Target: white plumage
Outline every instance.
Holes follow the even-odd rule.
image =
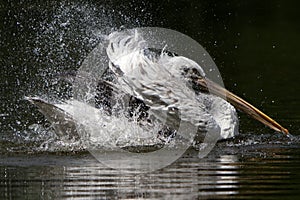
[[[183,70],[196,69],[199,76],[206,77],[203,69],[194,61],[182,56],[171,56],[167,53],[163,51],[158,55],[150,52],[146,41],[135,31],[129,31],[127,32],[115,32],[109,35],[109,43],[107,49],[107,54],[110,60],[110,68],[117,76],[120,89],[144,101],[152,110],[159,111],[167,111],[175,108],[180,111],[180,119],[191,123],[198,127],[202,131],[218,131],[220,138],[226,139],[238,134],[238,121],[236,111],[234,107],[224,100],[214,95],[201,93],[196,94],[192,88],[187,77],[183,75]]]

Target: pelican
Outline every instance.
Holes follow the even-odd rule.
[[[205,73],[199,64],[188,58],[163,50],[151,49],[147,43],[137,31],[113,32],[108,37],[108,44],[106,50],[107,55],[109,59],[109,68],[113,73],[117,80],[115,84],[109,84],[114,88],[127,94],[132,97],[130,101],[134,101],[140,111],[145,112],[150,110],[155,113],[155,117],[159,119],[162,112],[170,114],[177,114],[181,121],[186,121],[198,128],[200,132],[208,132],[213,131],[218,133],[220,139],[226,139],[231,138],[238,134],[238,120],[236,108],[246,113],[255,119],[274,130],[288,135],[289,131],[258,109],[243,99],[234,94],[207,78]],[[64,104],[57,104],[53,105],[38,98],[26,98],[31,102],[36,105],[39,109],[54,125],[55,130],[61,135],[68,131],[76,132],[76,116],[71,116],[70,111],[75,107],[83,105],[83,103],[74,101],[68,105]],[[176,128],[175,123],[179,123],[175,120],[168,124],[172,130]]]
[[[238,120],[236,111],[233,106],[246,113],[255,119],[270,127],[276,131],[288,134],[288,130],[284,128],[274,120],[246,101],[217,84],[207,78],[203,69],[194,61],[188,58],[163,51],[159,54],[148,47],[147,42],[136,32],[115,32],[109,35],[109,43],[107,49],[107,54],[110,60],[109,67],[118,78],[119,84],[123,90],[142,101],[153,110],[170,110],[174,109],[179,110],[181,114],[180,118],[190,122],[203,131],[207,131],[211,130],[218,131],[221,139],[225,139],[230,138],[238,134]]]

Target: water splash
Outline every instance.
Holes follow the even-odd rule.
[[[42,142],[59,146],[59,142],[54,139],[50,141],[48,137],[54,137],[55,135],[49,124],[38,111],[34,110],[32,106],[22,99],[25,95],[38,96],[51,102],[60,102],[72,97],[72,79],[75,71],[81,66],[82,62],[86,56],[97,44],[103,40],[103,36],[114,30],[125,28],[136,27],[151,23],[152,19],[152,14],[145,9],[145,5],[140,4],[141,8],[136,8],[144,11],[142,16],[124,10],[124,5],[121,4],[116,6],[113,2],[72,2],[60,1],[47,4],[21,2],[20,6],[12,2],[13,8],[9,8],[7,15],[4,19],[6,24],[17,22],[18,32],[14,32],[12,39],[16,38],[14,43],[7,39],[3,41],[12,46],[16,44],[20,48],[8,48],[8,50],[14,52],[15,57],[7,59],[14,60],[21,66],[22,73],[16,75],[16,86],[21,89],[15,95],[15,88],[12,86],[7,89],[7,95],[12,94],[10,98],[14,98],[3,102],[4,106],[0,113],[0,121],[1,131],[0,142],[8,145],[1,145],[3,151],[31,151],[34,146],[40,146]],[[45,145],[40,149],[55,151],[56,148]],[[28,128],[31,124],[41,126],[40,128]],[[18,68],[12,62],[10,68]],[[7,80],[5,85],[11,85]],[[45,134],[47,137],[40,137]],[[15,146],[20,146],[20,148],[15,148]]]

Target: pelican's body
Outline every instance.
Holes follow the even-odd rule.
[[[212,130],[217,131],[221,139],[226,139],[238,134],[238,121],[235,108],[227,102],[219,97],[212,95],[194,91],[191,84],[183,74],[185,70],[196,69],[200,76],[205,77],[205,73],[197,63],[185,57],[179,56],[172,56],[168,53],[164,52],[157,54],[148,49],[147,44],[137,33],[128,34],[123,32],[115,32],[109,36],[109,44],[107,48],[107,53],[110,60],[110,68],[117,76],[120,89],[142,100],[148,106],[155,111],[167,112],[174,108],[178,109],[180,113],[180,120],[188,121],[199,128],[201,132],[206,132]]]

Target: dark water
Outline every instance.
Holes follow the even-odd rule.
[[[280,199],[284,198],[295,199],[299,197],[300,176],[299,171],[300,152],[298,146],[280,145],[253,145],[237,147],[228,147],[228,144],[218,144],[213,152],[204,159],[199,159],[195,150],[187,151],[184,156],[166,168],[146,174],[123,173],[106,167],[93,158],[90,154],[62,155],[36,155],[20,154],[0,157],[1,189],[1,198],[12,199],[25,198],[32,199],[44,198],[48,199],[52,198],[105,199],[204,199],[216,198],[220,199],[224,198],[243,199],[251,198],[256,199]]]
[[[82,199],[184,199],[237,198],[296,199],[300,197],[300,144],[299,133],[300,127],[299,62],[300,30],[299,1],[212,1],[134,1],[130,2],[114,1],[90,1],[58,2],[10,1],[0,3],[0,161],[0,191],[1,199],[77,198]],[[129,28],[143,26],[158,26],[176,30],[188,35],[202,44],[214,59],[222,75],[226,87],[249,101],[277,120],[296,137],[291,140],[273,131],[240,113],[240,128],[241,136],[232,140],[220,142],[206,158],[200,160],[195,149],[189,150],[183,157],[164,169],[146,174],[123,173],[103,166],[88,153],[74,148],[65,149],[56,145],[56,150],[49,151],[45,146],[56,136],[47,131],[48,123],[34,107],[24,100],[24,96],[45,96],[51,99],[69,98],[71,92],[67,83],[58,81],[57,74],[78,69],[86,55],[102,40],[101,36],[121,27]],[[37,123],[41,126],[31,126]]]

